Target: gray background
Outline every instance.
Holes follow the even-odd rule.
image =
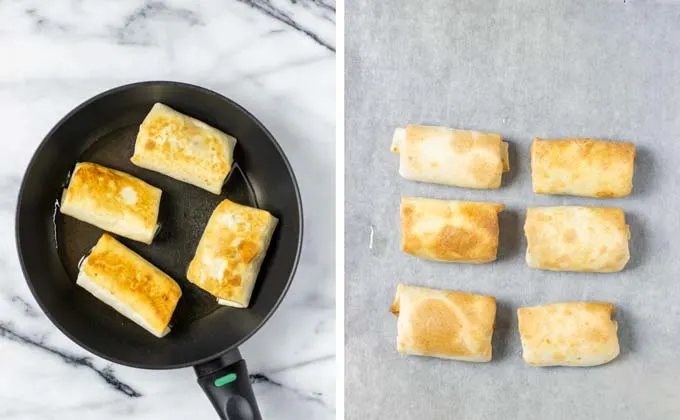
[[[585,1],[370,1],[346,0],[346,418],[351,419],[676,419],[680,418],[680,285],[679,281],[680,127],[680,3]],[[396,318],[387,311],[398,283],[462,290],[496,296],[499,304],[494,343],[494,361],[488,364],[471,364],[427,358],[403,357],[396,352]],[[631,260],[624,272],[613,274],[555,273],[528,269],[524,261],[526,243],[522,230],[527,205],[579,205],[622,206],[632,230]],[[408,122],[434,124],[502,133],[511,143],[511,171],[500,190],[478,191],[408,182],[397,175],[398,157],[389,152],[392,131]],[[508,205],[502,216],[499,261],[483,265],[446,265],[420,260],[401,253],[398,204],[401,194],[450,199],[496,201]],[[617,303],[621,354],[613,363],[597,368],[532,368],[523,363],[515,313],[519,306],[571,300],[603,300]],[[586,136],[636,142],[638,151],[632,196],[607,200],[534,195],[531,189],[529,147],[532,137]],[[371,226],[374,230],[373,249],[368,249]]]

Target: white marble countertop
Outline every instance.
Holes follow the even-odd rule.
[[[305,212],[305,241],[300,266],[288,295],[274,317],[240,349],[254,375],[254,389],[265,419],[333,419],[335,411],[335,295],[334,278],[335,0],[281,0],[137,1],[101,2],[93,0],[54,1],[21,0],[0,2],[0,150],[0,268],[4,274],[0,282],[0,419],[210,419],[218,417],[196,383],[193,370],[149,371],[116,366],[85,352],[59,332],[38,309],[21,274],[14,241],[14,217],[17,193],[24,169],[41,139],[62,116],[89,97],[118,85],[145,80],[174,80],[197,84],[224,94],[243,105],[264,123],[281,144],[292,163],[301,187]]]

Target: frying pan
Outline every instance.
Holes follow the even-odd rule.
[[[300,194],[293,172],[283,152],[271,134],[249,113],[231,100],[201,87],[175,82],[142,82],[115,88],[86,101],[61,120],[48,134],[29,163],[20,188],[16,218],[17,247],[23,272],[34,297],[49,319],[67,336],[86,350],[112,362],[137,368],[166,369],[193,366],[201,386],[223,419],[262,419],[250,384],[246,365],[237,347],[254,334],[273,314],[287,291],[297,266],[302,243],[302,214]],[[150,246],[118,237],[123,243],[168,274],[180,284],[183,292],[171,322],[172,332],[159,340],[76,285],[79,261],[94,245],[103,232],[98,228],[63,215],[58,210],[58,200],[74,165],[80,161],[90,161],[132,174],[163,190],[159,220],[162,228]],[[185,273],[210,215],[223,198],[267,210],[280,219],[257,280],[249,308],[241,309],[219,306],[214,298],[186,280]],[[130,162],[139,125],[155,102],[161,102],[238,138],[234,154],[235,165],[219,196],[160,174],[137,167]]]

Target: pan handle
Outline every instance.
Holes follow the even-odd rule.
[[[251,385],[245,361],[241,356],[238,349],[234,349],[217,359],[199,365],[193,366],[198,378],[197,381],[223,420],[263,420],[261,415]]]

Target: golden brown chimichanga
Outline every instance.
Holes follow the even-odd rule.
[[[162,337],[170,331],[169,324],[173,313],[182,294],[181,287],[165,273],[109,235],[103,234],[89,255],[83,259],[77,279],[77,284],[85,289],[97,298],[157,337]]]
[[[441,127],[423,126],[410,124],[405,128],[397,128],[393,137],[391,151],[400,155],[399,174],[409,180],[479,189],[493,189],[501,186],[502,173],[509,171],[508,144],[502,141],[502,135],[464,130],[458,130]]]
[[[583,367],[601,365],[609,362],[619,355],[619,344],[617,334],[617,322],[611,319],[615,311],[614,305],[610,303],[582,302],[565,302],[518,309],[518,319],[524,359],[528,364],[535,366],[570,366]]]
[[[390,309],[398,318],[397,350],[404,354],[445,358],[473,362],[489,362],[492,357],[492,336],[494,328],[496,312],[496,298],[466,293],[417,287],[400,284],[397,288],[395,299]]]
[[[444,200],[410,197],[402,197],[401,209],[402,250],[409,254],[426,259],[445,262],[484,263],[496,260],[499,237],[498,213],[505,207],[501,204]]]
[[[528,265],[533,268],[558,271],[595,272],[616,272],[622,270],[630,258],[629,247],[630,232],[622,209],[572,206],[528,208],[524,228],[528,244],[526,259]]]
[[[140,167],[158,172],[183,182],[191,184],[216,194],[220,194],[225,180],[232,167],[233,159],[233,152],[237,142],[235,138],[199,120],[183,114],[161,103],[156,103],[140,125],[131,162]]]
[[[148,244],[151,243],[158,229],[158,219],[162,190],[151,185],[129,174],[89,162],[81,162],[76,165],[67,188],[63,191],[60,207],[60,212],[113,233]]]
[[[187,271],[187,279],[216,297],[219,304],[240,308],[248,308],[257,277],[279,220],[267,211],[242,205],[225,199],[214,210],[205,228],[194,257],[191,261]]]
[[[531,166],[533,191],[538,194],[559,194],[592,197],[621,197],[631,194],[636,152],[632,143],[575,138],[550,140],[535,138],[531,147]]]

